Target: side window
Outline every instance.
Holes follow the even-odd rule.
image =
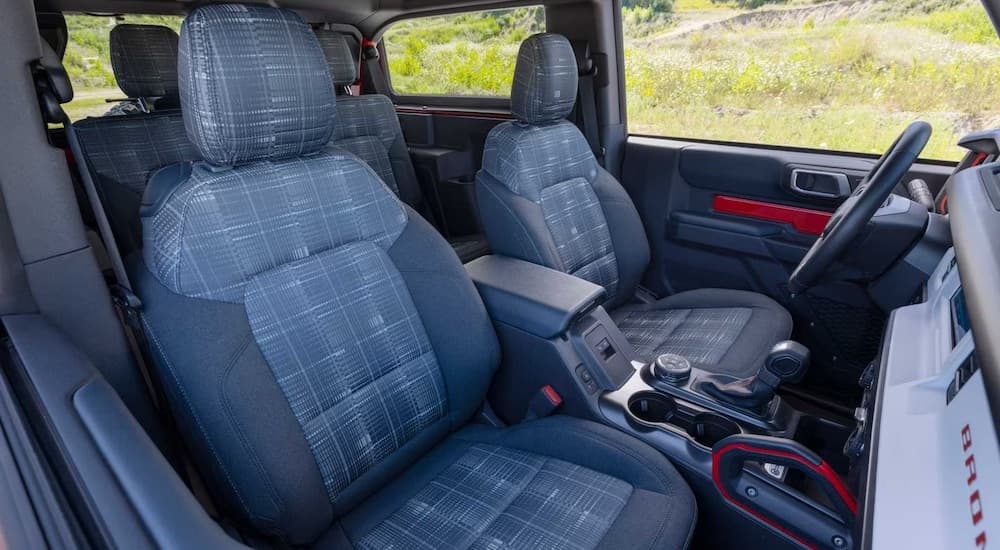
[[[101,116],[114,106],[107,99],[120,99],[126,97],[117,86],[111,66],[109,36],[111,30],[118,22],[167,26],[178,32],[182,21],[181,16],[131,15],[120,17],[66,14],[68,41],[63,61],[74,88],[74,100],[64,107],[71,120],[77,120],[90,116]]]
[[[932,123],[935,132],[923,155],[927,158],[958,161],[964,152],[954,145],[960,135],[997,125],[1000,118],[1000,42],[980,2],[973,0],[916,0],[844,3],[795,0],[624,0],[622,13],[629,129],[636,134],[766,144],[880,154],[910,121],[921,119]]]
[[[396,95],[423,95],[488,96],[505,97],[509,95],[518,48],[525,38],[545,29],[544,9],[540,6],[484,11],[409,19],[393,24],[383,35],[392,90]]]

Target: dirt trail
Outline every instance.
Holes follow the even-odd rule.
[[[878,0],[837,0],[825,3],[789,8],[764,8],[743,12],[723,11],[717,12],[692,12],[692,20],[682,21],[674,28],[666,32],[638,41],[640,44],[653,45],[659,42],[683,38],[696,32],[718,29],[729,30],[752,26],[761,28],[785,25],[799,25],[810,19],[817,23],[831,21],[846,17],[853,17],[866,13],[882,2]]]

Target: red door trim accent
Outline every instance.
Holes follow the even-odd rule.
[[[729,214],[770,221],[791,224],[793,228],[800,232],[813,235],[820,235],[831,217],[831,213],[823,211],[809,209],[723,195],[716,195],[713,200],[713,210],[720,213]]]
[[[735,498],[726,491],[721,480],[718,457],[733,449],[737,449],[773,455],[793,460],[817,472],[829,481],[837,493],[844,501],[851,513],[857,514],[857,502],[849,492],[839,477],[825,461],[815,464],[798,455],[770,449],[762,449],[742,443],[733,443],[713,451],[713,458],[712,473],[713,481],[719,491],[727,501],[766,524],[784,534],[804,547],[812,549],[817,548],[797,534],[791,531],[776,520],[765,515]]]

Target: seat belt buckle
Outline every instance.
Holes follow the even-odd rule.
[[[563,401],[561,397],[551,385],[545,385],[537,391],[528,404],[528,408],[523,420],[531,420],[545,417],[550,415],[562,405]]]
[[[131,326],[138,326],[139,312],[142,307],[142,301],[131,290],[119,284],[113,284],[109,287],[113,303],[124,313]]]

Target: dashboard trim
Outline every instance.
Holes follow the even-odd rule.
[[[986,185],[997,185],[1000,163],[991,163],[960,171],[948,182],[950,220],[958,265],[973,333],[981,335],[976,339],[976,347],[995,431],[1000,439],[1000,290],[1000,249],[991,237],[1000,234],[1000,213],[995,209],[986,189]]]
[[[877,475],[878,449],[881,421],[881,416],[886,380],[887,363],[889,356],[889,336],[895,323],[895,311],[888,318],[883,334],[882,342],[878,357],[875,398],[870,409],[870,417],[866,420],[872,431],[865,450],[866,461],[865,480],[861,488],[862,493],[857,500],[861,503],[859,524],[861,531],[860,536],[855,538],[860,541],[860,547],[864,549],[871,549],[874,531],[874,499]]]

